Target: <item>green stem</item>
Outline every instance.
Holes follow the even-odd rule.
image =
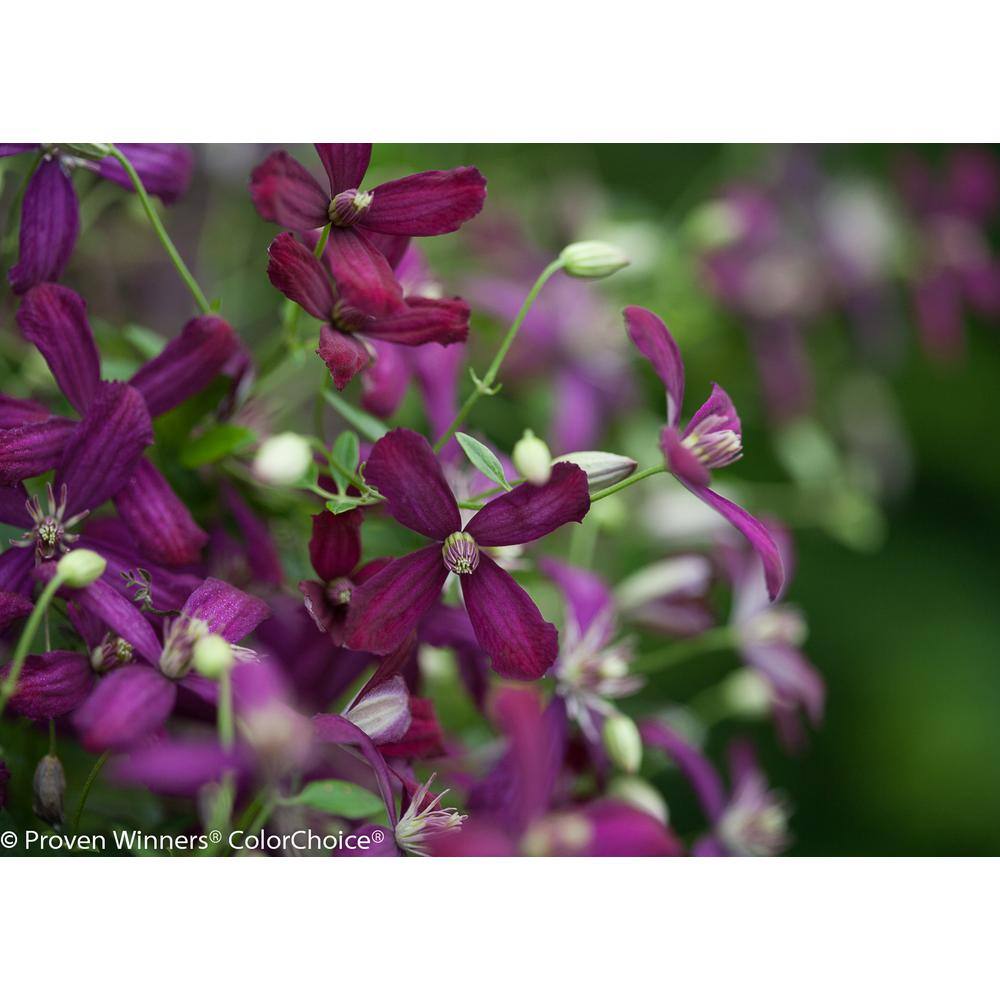
[[[219,679],[219,696],[217,725],[220,742],[224,749],[228,750],[232,749],[235,743],[235,732],[233,714],[233,704],[231,674],[230,669],[225,669]]]
[[[58,570],[40,595],[19,638],[7,677],[0,686],[0,717],[14,692],[15,692],[23,665],[40,624],[44,618],[47,609],[55,594],[64,581]]]
[[[105,763],[110,755],[110,750],[105,750],[98,758],[91,770],[84,784],[74,816],[72,826],[73,835],[78,832],[85,805],[92,787]]]
[[[640,657],[633,661],[632,668],[637,672],[645,673],[669,667],[701,655],[731,648],[734,644],[736,636],[732,626],[726,625],[710,629],[696,636],[676,642]]]
[[[111,154],[120,164],[132,183],[149,220],[157,236],[202,313],[211,313],[210,303],[184,262],[165,229],[157,211],[141,179],[129,160],[117,147],[111,145]]]
[[[546,266],[528,293],[486,373],[483,379],[476,382],[475,387],[463,404],[451,424],[434,446],[434,451],[439,452],[451,437],[463,424],[477,401],[484,395],[490,394],[500,368],[516,337],[526,315],[549,278],[562,269],[562,261],[558,258]]]
[[[590,499],[592,503],[605,498],[627,488],[635,483],[654,475],[667,471],[663,465],[659,465],[642,470],[635,473],[618,483],[601,490],[591,495]]]

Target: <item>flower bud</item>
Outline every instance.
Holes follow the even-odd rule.
[[[376,743],[388,743],[400,740],[408,730],[412,721],[409,703],[409,693],[405,682],[401,676],[397,675],[389,680],[377,686],[344,713],[344,717],[363,731]]]
[[[66,787],[65,775],[61,762],[57,756],[48,754],[39,761],[34,774],[33,785],[34,797],[33,808],[38,817],[53,825],[62,823],[64,816],[64,799]]]
[[[68,586],[77,589],[85,587],[99,579],[105,571],[107,565],[106,560],[95,551],[87,549],[75,549],[63,556],[57,564],[57,572],[63,583]]]
[[[657,789],[641,778],[631,775],[617,775],[610,783],[608,789],[611,796],[653,816],[665,825],[669,823],[669,810],[666,802]]]
[[[629,457],[600,451],[581,451],[566,454],[556,458],[553,462],[570,462],[580,467],[587,475],[589,489],[593,492],[621,482],[636,470],[638,463]]]
[[[207,678],[216,679],[231,668],[235,659],[231,645],[220,635],[212,633],[204,636],[195,642],[192,653],[192,661],[196,671]]]
[[[281,486],[295,485],[303,480],[312,463],[312,452],[309,442],[303,437],[293,432],[286,432],[268,438],[260,446],[253,462],[253,471],[257,478],[270,485]]]
[[[571,276],[586,279],[596,279],[610,276],[629,264],[629,260],[619,248],[601,241],[583,241],[570,244],[560,254],[560,261],[565,272]]]
[[[535,436],[531,430],[525,430],[521,438],[514,447],[512,453],[512,460],[516,469],[521,476],[530,483],[537,486],[544,485],[549,479],[551,475],[552,457],[546,442]]]
[[[65,153],[85,159],[99,161],[111,155],[111,146],[107,143],[57,143],[58,148]]]
[[[603,739],[604,745],[613,763],[622,770],[628,773],[636,773],[641,765],[643,749],[641,737],[635,722],[627,715],[616,713],[606,719],[603,729]]]
[[[725,705],[736,715],[751,718],[761,718],[767,715],[770,710],[773,699],[773,691],[767,681],[751,669],[743,668],[731,674],[722,684],[721,692]]]

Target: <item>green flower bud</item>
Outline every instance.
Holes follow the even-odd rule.
[[[100,161],[111,154],[111,145],[106,143],[57,143],[58,148],[65,153],[85,159]]]
[[[724,703],[734,715],[751,718],[763,718],[769,713],[773,699],[773,691],[766,680],[749,668],[743,668],[734,672],[722,683],[721,692]]]
[[[53,825],[62,824],[64,816],[64,799],[66,787],[65,775],[61,762],[57,756],[48,754],[39,761],[34,774],[33,783],[33,808],[37,816]]]
[[[192,661],[196,671],[207,678],[216,679],[231,668],[234,662],[234,655],[231,645],[221,636],[217,634],[208,634],[197,640],[192,650]]]
[[[587,474],[590,491],[594,492],[616,484],[625,479],[636,470],[638,463],[629,457],[600,451],[579,451],[556,457],[555,462],[569,462],[577,465]]]
[[[603,729],[603,739],[604,745],[613,763],[622,770],[628,773],[636,773],[641,765],[643,749],[641,736],[635,722],[627,715],[616,713],[606,719]]]
[[[57,564],[57,572],[65,585],[77,589],[85,587],[100,578],[105,571],[107,564],[105,559],[95,551],[87,549],[75,549],[63,556]]]
[[[669,822],[669,810],[666,802],[657,789],[641,778],[631,775],[616,775],[610,783],[608,789],[611,796],[653,816],[665,825]]]
[[[530,483],[537,486],[544,485],[549,479],[551,475],[552,457],[546,442],[535,436],[531,430],[525,430],[521,438],[514,447],[511,456],[515,467],[520,475]]]
[[[295,485],[302,481],[312,464],[312,450],[308,441],[303,437],[292,432],[285,432],[266,439],[260,446],[256,454],[253,465],[253,471],[257,478],[270,485],[281,486]]]
[[[597,279],[610,276],[629,264],[629,260],[619,248],[601,241],[585,241],[569,244],[560,255],[560,261],[565,272],[571,276],[586,279]]]

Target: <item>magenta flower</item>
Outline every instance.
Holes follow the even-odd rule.
[[[666,388],[667,404],[667,424],[661,433],[661,445],[667,469],[691,492],[727,520],[745,536],[762,560],[769,594],[773,601],[783,586],[784,572],[777,546],[763,524],[737,505],[708,488],[712,469],[723,467],[738,460],[742,453],[741,423],[731,400],[722,388],[714,383],[710,397],[680,432],[680,416],[685,388],[684,366],[678,347],[662,320],[649,310],[631,305],[624,310],[626,329],[635,346],[647,357]]]
[[[557,630],[543,618],[529,595],[483,550],[488,547],[521,544],[538,539],[571,521],[581,521],[589,509],[588,481],[582,470],[566,462],[555,465],[549,482],[539,488],[526,483],[484,505],[463,529],[458,504],[427,441],[411,430],[395,429],[377,442],[365,467],[365,479],[385,497],[388,511],[398,522],[434,540],[434,544],[391,562],[353,593],[346,628],[348,646],[386,654],[399,646],[437,599],[450,571],[460,577],[465,605],[480,645],[492,658],[493,669],[505,677],[536,680],[552,665],[558,652]]]
[[[439,235],[452,232],[480,212],[485,199],[486,181],[475,167],[461,167],[446,171],[426,171],[380,185],[369,191],[360,189],[371,158],[371,144],[315,144],[329,181],[326,191],[299,162],[282,150],[271,155],[252,172],[250,190],[256,209],[266,219],[298,232],[312,230],[331,224],[329,261],[342,296],[368,315],[379,317],[399,310],[404,302],[400,287],[386,258],[373,241],[373,234],[402,238]]]
[[[352,378],[372,363],[374,355],[365,338],[412,346],[433,342],[448,344],[465,340],[468,334],[469,308],[461,299],[434,299],[409,296],[392,315],[378,319],[366,314],[365,308],[352,293],[342,294],[322,263],[289,233],[283,233],[274,239],[268,249],[268,276],[275,287],[310,314],[324,321],[317,352],[327,365],[338,389],[343,389]],[[335,254],[326,252],[323,259],[333,267]]]
[[[79,233],[79,203],[69,175],[73,168],[89,169],[129,190],[133,186],[119,163],[110,157],[100,161],[88,160],[60,151],[58,144],[0,144],[0,157],[42,150],[46,154],[29,180],[22,203],[19,242],[19,261],[8,271],[9,282],[15,294],[21,295],[38,283],[58,280],[68,261]],[[186,189],[190,180],[193,162],[190,151],[184,146],[171,144],[119,144],[118,148],[128,157],[149,193],[160,197],[166,204],[176,200]]]

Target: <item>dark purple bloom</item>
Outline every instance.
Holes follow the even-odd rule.
[[[79,203],[70,178],[70,170],[77,168],[89,169],[129,190],[133,186],[118,162],[110,158],[99,161],[87,160],[61,150],[57,144],[41,145],[0,145],[0,157],[41,150],[44,156],[27,185],[21,210],[19,260],[9,271],[9,280],[14,293],[21,295],[39,283],[58,280],[67,263],[79,234]],[[120,144],[118,148],[128,157],[149,193],[158,196],[166,203],[176,200],[186,189],[190,179],[193,161],[189,150],[184,146],[168,144]]]
[[[690,491],[727,520],[745,536],[762,560],[768,591],[773,601],[782,588],[784,575],[780,555],[776,545],[764,525],[735,504],[708,488],[712,469],[723,467],[737,461],[742,453],[741,425],[734,406],[725,391],[715,384],[709,398],[690,420],[684,430],[680,432],[680,417],[685,387],[684,368],[679,349],[662,320],[651,311],[631,305],[624,312],[627,332],[635,345],[650,361],[665,387],[667,399],[667,423],[661,435],[661,445],[667,469]]]
[[[399,523],[435,540],[435,544],[391,562],[352,594],[346,630],[347,645],[384,654],[396,649],[436,601],[450,571],[460,577],[466,607],[479,643],[491,655],[494,669],[504,677],[537,680],[555,660],[558,650],[556,628],[543,620],[531,597],[483,550],[488,547],[521,544],[540,538],[569,521],[581,521],[590,508],[586,475],[577,467],[564,462],[554,466],[549,482],[542,487],[523,484],[485,505],[463,529],[457,502],[427,441],[410,430],[396,429],[379,440],[365,466],[365,479],[385,497],[388,511]]]
[[[329,261],[342,296],[367,315],[380,317],[401,309],[403,295],[383,252],[376,245],[377,235],[402,238],[438,235],[455,231],[482,209],[487,185],[480,172],[471,166],[416,174],[363,191],[361,187],[371,156],[371,144],[315,144],[327,175],[329,188],[325,190],[300,163],[284,151],[273,153],[252,172],[250,190],[257,211],[266,219],[293,230],[307,231],[331,224]]]
[[[324,321],[317,352],[327,365],[338,389],[343,389],[352,378],[372,363],[373,356],[365,338],[412,346],[433,342],[448,344],[465,340],[468,333],[469,309],[461,299],[434,299],[411,296],[390,316],[372,318],[349,292],[344,292],[339,284],[335,286],[323,263],[289,233],[283,233],[274,239],[268,249],[268,276],[275,287],[313,316]],[[324,255],[324,261],[332,262],[329,252]]]

